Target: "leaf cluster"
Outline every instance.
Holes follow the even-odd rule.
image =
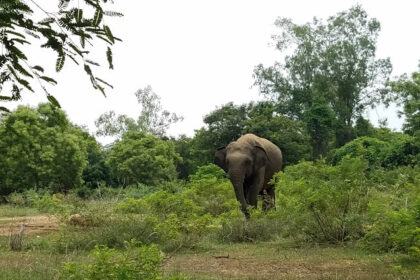
[[[107,82],[94,75],[90,65],[99,66],[99,64],[89,59],[89,51],[86,45],[93,45],[93,39],[99,39],[107,45],[106,55],[110,69],[113,68],[111,45],[120,40],[113,35],[109,26],[105,25],[104,16],[122,16],[122,14],[115,12],[104,11],[104,5],[110,1],[104,0],[97,1],[83,0],[84,6],[71,0],[59,0],[57,12],[49,12],[36,2],[27,3],[23,1],[9,0],[2,0],[0,12],[0,38],[2,46],[2,52],[0,56],[0,80],[1,90],[0,100],[7,101],[20,100],[23,89],[33,91],[33,80],[38,81],[47,96],[48,100],[55,106],[60,106],[55,97],[48,92],[44,82],[56,85],[57,81],[44,73],[44,68],[39,65],[32,65],[30,58],[23,49],[24,45],[29,45],[36,41],[42,41],[41,47],[50,49],[56,53],[57,57],[55,68],[58,73],[63,69],[66,59],[70,59],[78,65],[82,63],[85,71],[92,83],[93,87],[105,94],[104,86],[110,86]],[[46,16],[44,19],[39,20],[34,17],[34,10],[38,10]],[[94,16],[89,16],[89,10],[94,10]],[[9,90],[10,94],[4,94]]]

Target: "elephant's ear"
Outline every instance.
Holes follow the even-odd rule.
[[[254,166],[256,170],[260,169],[260,168],[264,167],[269,159],[268,155],[263,147],[255,145],[255,161]]]
[[[213,162],[220,167],[226,172],[227,172],[226,159],[226,147],[221,147],[217,149],[214,156]]]

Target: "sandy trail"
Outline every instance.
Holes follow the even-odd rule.
[[[0,236],[8,236],[12,233],[17,233],[22,225],[23,223],[26,227],[25,230],[25,234],[40,234],[58,230],[59,222],[57,218],[53,216],[38,215],[36,216],[12,217],[6,218],[0,218]]]

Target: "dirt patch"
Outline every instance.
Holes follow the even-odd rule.
[[[235,257],[221,258],[205,256],[191,255],[189,256],[175,256],[165,261],[165,270],[183,272],[192,275],[197,275],[215,277],[214,279],[323,279],[318,276],[329,277],[339,275],[347,275],[352,273],[359,265],[353,261],[349,260],[330,261],[319,263],[310,263],[302,261],[263,260],[249,257]]]
[[[58,230],[59,221],[56,217],[52,216],[36,215],[38,216],[30,216],[10,218],[0,218],[0,236],[8,236],[12,233],[18,232],[23,223],[25,226],[25,234],[40,234]]]

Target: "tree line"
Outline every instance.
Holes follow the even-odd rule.
[[[271,66],[257,65],[254,70],[255,85],[265,97],[264,101],[238,105],[231,103],[222,105],[203,117],[205,126],[195,131],[194,137],[181,136],[175,139],[166,136],[166,131],[171,124],[183,119],[180,115],[163,110],[158,96],[150,86],[135,92],[139,105],[140,116],[136,119],[110,111],[100,116],[96,122],[97,135],[111,135],[118,139],[112,144],[103,148],[87,130],[71,123],[64,112],[53,102],[33,108],[20,106],[14,111],[3,115],[0,120],[0,193],[5,194],[30,188],[45,188],[55,192],[63,192],[76,188],[95,188],[101,184],[113,186],[126,186],[140,184],[155,186],[165,181],[180,179],[186,180],[201,166],[210,163],[215,149],[237,139],[243,133],[253,133],[270,140],[282,149],[286,166],[291,166],[302,160],[316,160],[323,158],[335,165],[345,156],[364,156],[373,166],[392,168],[402,165],[414,165],[418,163],[420,148],[420,71],[391,80],[390,75],[392,67],[390,59],[376,59],[376,46],[381,24],[375,19],[370,18],[359,5],[325,20],[315,19],[309,23],[298,25],[288,19],[280,18],[275,22],[280,31],[274,37],[276,47],[285,58]],[[363,115],[366,110],[379,104],[388,105],[392,102],[398,103],[405,118],[403,132],[392,132],[383,125],[376,129]]]

